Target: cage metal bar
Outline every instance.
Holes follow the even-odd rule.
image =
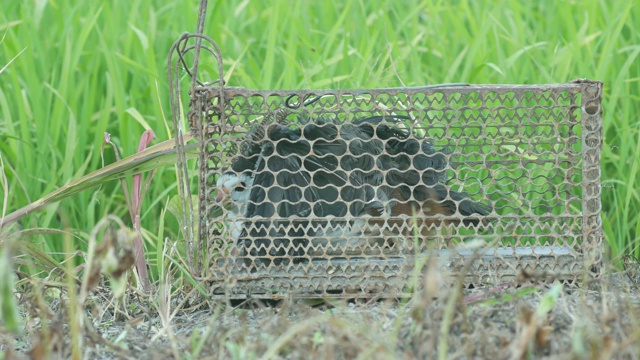
[[[583,174],[583,238],[583,247],[585,264],[596,276],[600,275],[602,258],[603,236],[601,213],[601,178],[600,159],[603,140],[602,127],[602,83],[583,80],[574,81],[582,86],[583,103],[581,108],[583,129],[582,130],[582,142]]]

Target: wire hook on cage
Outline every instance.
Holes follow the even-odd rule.
[[[177,53],[179,62],[186,73],[200,86],[209,86],[217,84],[224,86],[225,84],[221,51],[217,43],[207,36],[202,34],[198,34],[184,33],[172,46],[170,50],[170,54]],[[198,55],[195,59],[194,57],[192,66],[189,66],[185,57],[188,52],[196,50],[197,44],[188,44],[191,39],[200,39],[209,43],[211,45],[201,45],[201,49],[204,49],[214,56],[218,65],[218,79],[208,82],[202,81],[197,78],[197,68],[200,60]]]
[[[265,124],[276,123],[280,123],[284,121],[288,115],[290,115],[293,111],[298,109],[303,106],[308,106],[318,101],[323,96],[305,95],[301,102],[292,103],[293,99],[300,96],[297,94],[292,94],[285,98],[285,107],[273,110],[268,113],[265,118]],[[309,99],[310,96],[314,96],[313,98]]]
[[[291,103],[292,99],[298,96],[297,94],[292,94],[285,99],[285,106],[290,109],[298,109],[302,106],[307,106],[311,105],[321,99],[322,96],[316,96],[312,98],[309,98],[314,95],[306,95],[302,100],[302,102],[292,103],[294,104]]]

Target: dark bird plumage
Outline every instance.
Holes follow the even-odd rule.
[[[323,236],[328,238],[358,236],[368,231],[369,225],[399,229],[405,234],[410,227],[404,224],[415,217],[425,229],[443,222],[470,226],[477,225],[482,217],[491,213],[491,206],[469,200],[467,194],[448,189],[445,171],[448,165],[446,148],[438,151],[428,140],[412,138],[408,129],[400,128],[397,123],[408,119],[401,116],[375,116],[344,124],[323,117],[310,122],[300,118],[297,124],[276,123],[257,127],[250,132],[238,156],[231,165],[231,170],[218,180],[219,194],[228,194],[234,204],[230,216],[240,219],[229,226],[245,249],[254,249],[247,254],[259,260],[255,265],[268,265],[272,259],[278,259],[277,263],[297,262],[303,259],[311,237]]]

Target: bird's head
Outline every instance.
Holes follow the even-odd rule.
[[[242,215],[237,212],[243,213],[246,209],[243,205],[248,201],[253,183],[253,177],[248,173],[237,174],[232,172],[226,172],[217,180],[217,192],[216,201],[229,210],[237,215]]]

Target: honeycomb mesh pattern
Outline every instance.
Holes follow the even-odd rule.
[[[394,89],[322,91],[268,91],[220,86],[197,86],[191,96],[190,126],[199,141],[199,233],[196,238],[210,283],[212,296],[276,298],[292,293],[302,297],[402,296],[415,271],[435,254],[448,269],[465,276],[468,283],[509,281],[524,271],[573,282],[585,272],[598,273],[602,255],[602,232],[600,195],[601,105],[602,83],[583,80],[554,85],[460,85]]]

